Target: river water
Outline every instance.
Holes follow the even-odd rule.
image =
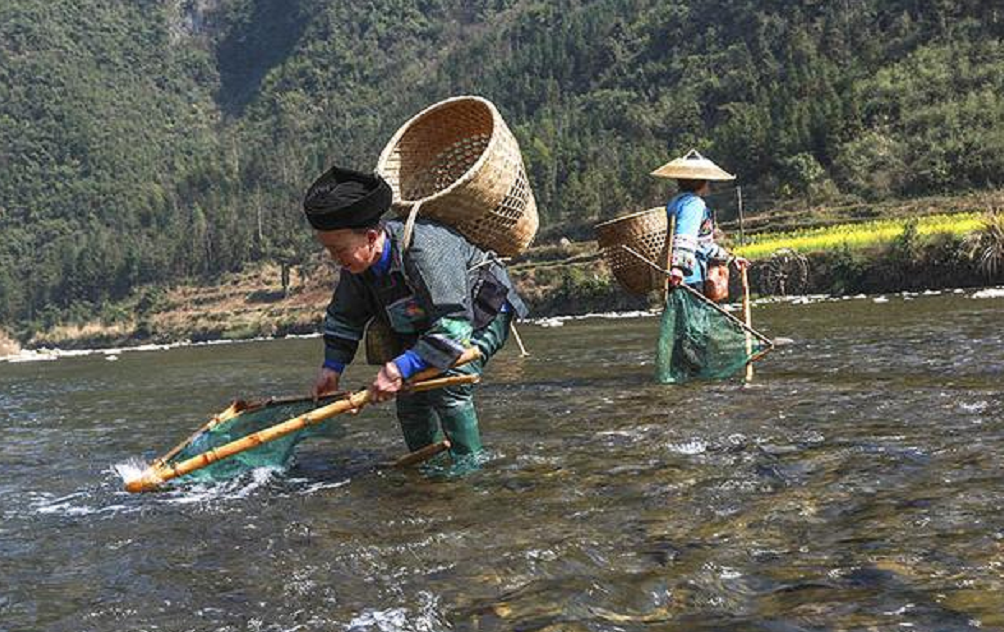
[[[587,319],[525,326],[521,332],[533,356],[521,359],[512,344],[493,361],[480,392],[481,427],[492,457],[482,469],[459,478],[383,467],[403,452],[403,443],[387,405],[338,421],[327,434],[299,445],[297,465],[285,473],[261,473],[224,484],[179,487],[157,494],[127,495],[113,465],[163,452],[234,397],[303,392],[319,359],[320,339],[282,340],[0,364],[0,631],[218,630],[249,631],[636,630],[1002,630],[1004,620],[1004,298],[967,293],[758,305],[753,319],[767,334],[791,339],[760,363],[751,386],[737,381],[663,388],[650,380],[657,318]],[[346,380],[358,386],[372,369],[361,367]]]

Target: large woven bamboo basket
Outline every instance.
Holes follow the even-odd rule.
[[[631,214],[596,225],[598,244],[615,277],[628,292],[642,295],[663,287],[664,276],[620,246],[627,246],[653,263],[665,267],[667,230],[667,215],[665,207],[657,207],[648,210]]]
[[[517,141],[492,103],[480,97],[462,96],[448,99],[430,106],[405,123],[390,140],[380,156],[377,170],[390,184],[394,192],[394,208],[398,214],[406,217],[415,205],[420,205],[420,214],[452,226],[476,244],[504,256],[514,256],[527,248],[537,232],[539,218]]]

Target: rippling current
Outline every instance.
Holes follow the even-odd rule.
[[[492,362],[480,393],[481,426],[492,456],[482,469],[458,479],[384,467],[403,452],[403,441],[387,405],[335,422],[325,435],[300,444],[296,466],[284,473],[261,472],[226,484],[176,487],[162,493],[135,496],[123,492],[114,465],[163,452],[235,397],[303,393],[320,358],[320,339],[272,341],[0,364],[0,631],[166,630],[349,631],[933,630],[1004,630],[1004,298],[976,298],[973,293],[758,305],[753,319],[767,334],[791,339],[758,365],[755,380],[663,387],[651,382],[658,318],[588,319],[525,326],[521,332],[532,356],[520,359],[513,343]],[[358,366],[346,381],[360,386],[373,369]]]

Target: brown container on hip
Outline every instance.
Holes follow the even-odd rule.
[[[444,100],[427,108],[405,123],[388,142],[378,161],[377,170],[390,184],[394,192],[394,210],[405,217],[416,204],[420,204],[420,215],[452,226],[475,244],[504,256],[514,256],[525,250],[533,240],[538,228],[537,210],[517,141],[492,103],[480,97],[464,96]]]
[[[618,282],[630,293],[643,295],[649,292],[663,287],[665,277],[620,246],[627,246],[660,267],[666,267],[667,211],[662,206],[635,213],[598,224],[595,228],[597,235],[599,248]]]

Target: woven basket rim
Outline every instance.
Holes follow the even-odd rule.
[[[641,211],[636,212],[599,223],[593,227],[597,229],[602,228],[628,220],[636,218],[640,216],[652,213],[656,211],[661,211],[665,212],[665,207],[657,206]]]
[[[397,197],[400,193],[400,187],[396,187],[394,204],[403,205],[414,205],[420,203],[425,204],[443,197],[449,194],[472,179],[492,154],[499,140],[498,130],[500,123],[504,124],[501,115],[493,103],[486,98],[474,95],[462,95],[448,98],[428,106],[412,117],[401,126],[387,144],[382,151],[377,164],[377,172],[382,172],[385,164],[403,137],[417,122],[430,113],[458,102],[467,101],[474,101],[486,107],[491,115],[492,121],[491,136],[487,145],[476,161],[458,178],[447,187],[429,196],[413,200],[408,200]]]

